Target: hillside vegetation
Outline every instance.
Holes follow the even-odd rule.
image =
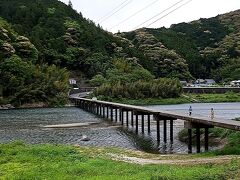
[[[240,46],[239,42],[240,32],[240,10],[239,10],[207,19],[201,19],[188,23],[175,24],[168,28],[151,29],[143,28],[132,32],[122,33],[123,36],[133,41],[134,44],[138,46],[139,42],[137,40],[139,35],[145,34],[144,37],[151,37],[155,39],[156,43],[158,43],[158,48],[164,47],[174,51],[183,59],[185,59],[188,65],[191,75],[196,78],[213,78],[218,81],[228,81],[236,79],[240,79]],[[152,41],[147,41],[144,46],[152,47]],[[152,53],[151,56],[155,58],[158,53]],[[164,65],[170,63],[167,60]],[[171,59],[174,60],[173,56]]]
[[[43,102],[47,104],[65,104],[68,88],[67,81],[69,72],[75,77],[77,73],[82,78],[91,79],[91,84],[99,86],[103,85],[113,90],[113,86],[119,89],[130,87],[141,87],[142,91],[150,91],[146,84],[160,78],[171,78],[175,82],[174,86],[178,87],[178,82],[174,79],[185,80],[191,80],[195,78],[213,78],[220,82],[240,79],[240,63],[239,26],[240,10],[208,19],[202,19],[188,23],[184,23],[173,25],[169,28],[151,29],[142,28],[131,32],[113,34],[106,31],[90,20],[85,18],[71,7],[57,0],[2,0],[0,4],[0,60],[1,64],[0,91],[0,103],[6,103],[6,100],[18,105],[35,102]],[[134,97],[150,97],[144,93],[128,90],[128,94],[120,93],[121,97],[127,97],[129,93]],[[109,90],[102,88],[101,95],[106,95]],[[154,90],[156,94],[161,94],[159,87]],[[173,97],[181,91],[178,88]]]
[[[70,70],[76,70],[81,71],[89,78],[99,73],[104,73],[111,65],[111,59],[114,57],[133,58],[135,52],[129,41],[125,39],[117,37],[112,34],[105,31],[88,19],[85,19],[82,15],[60,1],[54,0],[7,0],[1,1],[0,8],[0,16],[12,24],[13,29],[18,33],[27,37],[28,37],[38,50],[39,54],[38,62],[43,63],[54,64],[62,67],[66,67]]]
[[[42,65],[35,64],[38,60],[39,53],[35,46],[31,43],[27,37],[21,36],[16,33],[7,22],[0,18],[0,86],[1,95],[5,98],[7,98],[6,102],[1,102],[0,103],[11,103],[17,106],[28,103],[35,103],[44,102],[46,106],[51,105],[62,105],[66,103],[66,96],[68,89],[68,73],[66,69],[60,69],[54,65],[40,64]]]

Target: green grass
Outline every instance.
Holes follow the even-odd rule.
[[[125,104],[140,105],[163,105],[180,104],[188,103],[191,102],[187,99],[183,97],[178,97],[180,98],[168,98],[164,99],[160,98],[154,98],[138,99],[111,99],[111,101]]]
[[[240,93],[226,92],[228,93],[220,94],[186,94],[189,98],[194,99],[195,99],[200,102],[205,103],[212,103],[229,102],[240,102]]]
[[[240,102],[240,93],[226,92],[228,93],[222,94],[184,94],[180,97],[176,98],[155,98],[135,99],[129,99],[123,98],[119,99],[115,98],[100,96],[98,98],[99,100],[103,100],[113,102],[121,103],[125,104],[138,105],[164,105],[181,104],[193,102],[206,103],[211,103],[230,102]]]
[[[240,162],[237,160],[233,160],[229,163],[217,164],[189,165],[180,166],[178,165],[140,165],[114,161],[100,155],[97,148],[80,148],[68,146],[52,145],[27,145],[20,143],[13,143],[9,144],[0,144],[0,179],[102,179],[106,180],[123,179],[175,179],[231,179],[237,179],[239,174]]]

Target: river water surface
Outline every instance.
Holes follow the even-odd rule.
[[[158,152],[185,153],[187,152],[187,145],[179,141],[177,137],[178,132],[183,129],[183,121],[179,120],[174,122],[174,144],[158,144],[156,141],[156,127],[155,122],[152,121],[151,128],[151,134],[148,133],[136,135],[131,127],[128,130],[126,127],[122,128],[121,126],[98,117],[75,107],[71,107],[67,108],[54,108],[32,109],[24,109],[0,110],[0,143],[5,143],[18,140],[33,144],[43,143],[64,144],[105,147],[118,147],[132,149],[143,150],[149,152]],[[172,105],[164,106],[160,105],[154,106],[147,106],[148,108],[171,111],[186,114],[188,114],[188,107],[191,105],[193,110],[193,115],[204,116],[209,116],[211,108],[214,108],[215,113],[215,117],[230,119],[237,117],[240,117],[240,103],[216,103],[216,104],[190,104]],[[85,122],[96,123],[89,126],[72,128],[67,128],[55,129],[45,128],[42,126],[49,125],[77,123],[83,123]],[[90,141],[80,141],[83,135],[88,137]],[[217,147],[209,147],[213,149]]]

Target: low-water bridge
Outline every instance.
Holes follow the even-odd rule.
[[[220,119],[212,117],[205,117],[189,116],[174,112],[154,110],[149,108],[138,106],[129,105],[117,103],[88,99],[76,97],[70,97],[70,100],[75,103],[75,106],[81,108],[86,111],[90,112],[117,123],[120,122],[123,126],[126,125],[127,127],[132,126],[137,134],[139,133],[139,128],[140,128],[141,133],[145,133],[145,129],[146,127],[149,134],[151,131],[151,121],[155,121],[156,123],[157,141],[160,142],[160,122],[163,122],[163,139],[164,143],[167,143],[167,135],[169,134],[171,143],[173,143],[173,125],[175,120],[184,120],[184,125],[188,130],[188,153],[192,153],[192,139],[193,129],[196,129],[196,147],[197,153],[200,153],[201,146],[200,135],[200,130],[204,128],[204,141],[205,151],[208,151],[209,145],[209,128],[219,127],[233,130],[240,131],[240,122],[232,120]],[[169,133],[168,132],[169,127]]]

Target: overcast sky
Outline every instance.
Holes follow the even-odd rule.
[[[92,20],[96,23],[98,23],[105,29],[112,32],[123,31],[129,31],[133,30],[140,25],[143,27],[145,27],[160,18],[162,19],[148,27],[155,28],[161,27],[163,26],[168,27],[172,24],[183,22],[187,22],[201,18],[213,17],[219,14],[221,14],[235,10],[240,9],[240,0],[192,0],[190,3],[189,0],[185,0],[167,11],[154,18],[150,21],[148,21],[151,17],[155,16],[166,9],[180,1],[180,0],[125,0],[71,0],[73,5],[74,9],[83,14],[83,16]],[[188,2],[189,3],[172,13],[163,18],[163,16],[169,13],[178,7]],[[104,17],[109,17],[112,13],[117,11],[116,7],[120,8],[121,7],[126,6],[120,10],[109,18],[103,18]],[[148,8],[133,16],[137,12],[148,6]],[[69,0],[60,0],[67,4]],[[120,25],[119,23],[127,19],[129,19]],[[101,17],[105,21],[101,22]],[[145,24],[141,24],[146,21],[147,21]],[[111,11],[115,9],[115,11]]]

